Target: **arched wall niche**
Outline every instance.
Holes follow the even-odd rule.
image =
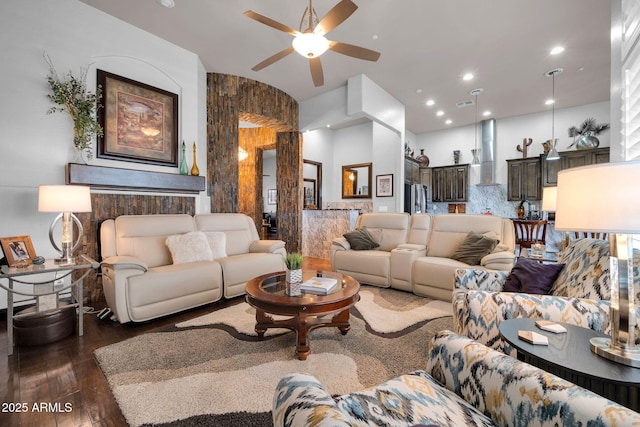
[[[301,232],[303,197],[302,158],[302,137],[298,130],[298,102],[280,90],[260,82],[243,77],[209,72],[207,76],[207,155],[208,193],[211,198],[211,212],[240,212],[251,216],[259,227],[262,216],[262,150],[267,147],[276,148],[277,166],[278,238],[285,241],[288,252],[301,251]],[[239,129],[239,121],[250,122],[262,126],[258,128]],[[238,153],[240,147],[247,151],[248,157],[240,163]]]

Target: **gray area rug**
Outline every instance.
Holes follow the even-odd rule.
[[[371,386],[404,373],[425,368],[427,344],[436,331],[453,328],[450,303],[434,301],[405,292],[364,286],[361,292],[361,300],[352,310],[351,329],[345,337],[335,328],[320,328],[311,332],[311,354],[305,362],[295,359],[295,333],[284,329],[270,330],[262,341],[254,333],[255,311],[243,302],[185,322],[96,350],[95,356],[128,423],[133,426],[152,425],[209,426],[271,426],[271,408],[273,392],[279,379],[287,373],[304,372],[315,375],[333,395],[343,394]]]

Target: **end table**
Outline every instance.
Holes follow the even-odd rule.
[[[8,355],[13,355],[14,339],[13,335],[14,305],[14,294],[32,297],[36,304],[35,311],[41,313],[57,309],[59,305],[59,294],[70,289],[72,297],[72,305],[77,306],[78,326],[78,336],[83,336],[83,281],[92,270],[99,268],[99,263],[87,256],[81,255],[75,265],[57,265],[53,259],[48,259],[41,266],[32,264],[24,268],[2,266],[0,273],[0,279],[8,279],[8,287],[0,280],[0,286],[7,291],[7,323]],[[84,273],[75,280],[71,279],[69,284],[61,286],[54,286],[54,282],[70,275],[75,271],[80,271]],[[27,289],[13,287],[15,283],[27,285]],[[45,278],[37,277],[42,274],[46,274]],[[54,301],[50,300],[53,295]]]

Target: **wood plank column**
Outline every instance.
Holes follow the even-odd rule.
[[[302,234],[301,230],[302,224],[303,194],[303,180],[302,135],[298,132],[280,132],[276,134],[277,198],[278,238],[286,242],[287,252],[300,252],[302,248]]]

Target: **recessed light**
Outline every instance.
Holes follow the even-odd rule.
[[[165,7],[168,8],[173,8],[175,5],[174,0],[157,0],[157,1],[160,5]]]
[[[581,72],[585,70],[585,67],[581,67],[583,66],[580,67],[576,69],[577,72]]]
[[[488,111],[485,111],[481,114],[486,117],[487,116],[491,115],[491,111],[487,110]]]
[[[375,40],[376,40],[380,37],[376,34],[374,34],[373,36],[372,34],[372,39]]]
[[[557,55],[563,52],[564,52],[565,48],[561,46],[557,46],[553,48],[552,48],[550,52],[551,55]]]
[[[452,121],[451,119],[447,119],[445,122],[445,124],[449,125],[450,123],[451,125]]]
[[[332,126],[329,124],[327,124],[326,127],[329,128]]]
[[[545,105],[550,105],[554,104],[555,101],[552,99],[548,99],[545,101]]]
[[[442,116],[444,115],[444,111],[440,110],[438,111],[437,111],[436,115],[438,116]]]
[[[464,74],[463,77],[462,77],[464,81],[469,81],[473,79],[474,77],[475,76],[471,73],[468,73]]]
[[[416,92],[418,94],[422,93],[422,89],[417,89]]]
[[[430,100],[427,100],[425,104],[427,105],[425,106],[433,106],[435,103],[436,102],[432,99],[428,99]]]

